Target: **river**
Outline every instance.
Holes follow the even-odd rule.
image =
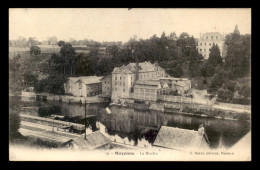
[[[247,133],[251,128],[251,123],[246,121],[225,120],[187,115],[183,115],[175,113],[167,113],[156,111],[143,111],[115,106],[111,106],[107,103],[100,104],[87,104],[86,109],[86,114],[91,115],[95,115],[95,117],[91,124],[91,130],[93,131],[97,129],[97,122],[105,127],[106,131],[109,135],[114,136],[117,141],[121,139],[125,143],[139,146],[148,145],[152,145],[161,126],[166,126],[175,127],[192,130],[198,130],[200,124],[203,124],[207,135],[210,142],[210,146],[212,149],[216,149],[220,147],[229,148]],[[69,118],[75,118],[74,121],[81,124],[80,120],[84,119],[85,112],[85,108],[84,104],[66,103],[61,103],[57,101],[37,102],[33,100],[25,101],[18,97],[13,97],[9,98],[9,106],[11,107],[15,106],[19,108],[26,107],[37,107],[34,111],[25,110],[20,113],[29,114],[36,116],[40,116],[38,107],[53,107],[57,113],[53,113],[63,115]],[[107,106],[111,110],[112,114],[108,114],[106,110]]]

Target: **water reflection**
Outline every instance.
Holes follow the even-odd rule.
[[[211,148],[226,147],[226,148],[231,146],[247,133],[250,129],[250,123],[246,122],[227,120],[222,120],[210,118],[192,116],[188,115],[183,115],[172,113],[165,113],[154,111],[143,111],[126,108],[122,108],[115,106],[108,106],[108,102],[103,104],[88,104],[86,107],[87,115],[95,115],[96,117],[89,124],[89,130],[95,131],[103,125],[103,131],[114,141],[115,141],[131,145],[137,145],[143,147],[151,147],[151,145],[154,141],[161,126],[166,126],[175,127],[192,130],[198,130],[200,124],[204,124],[205,131],[209,139]],[[38,103],[34,101],[26,102],[20,100],[13,105],[22,107],[28,105],[37,107],[44,106],[53,106],[60,107],[60,114],[71,118],[75,118],[75,122],[84,124],[85,106],[84,104],[76,104],[60,103],[57,101],[53,101],[45,103]],[[107,115],[106,107],[109,107],[112,113]],[[29,114],[38,114],[37,112],[33,112],[25,111]]]

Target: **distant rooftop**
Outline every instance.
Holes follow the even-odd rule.
[[[57,45],[35,45],[41,48],[57,48],[59,49],[62,48]]]
[[[99,130],[88,135],[86,135],[86,139],[83,138],[85,137],[80,137],[72,139],[66,142],[67,143],[73,142],[74,143],[81,149],[88,149],[90,150],[95,149],[110,143],[111,141],[103,135]]]
[[[82,76],[78,77],[69,77],[68,80],[70,80],[75,83],[80,80],[85,84],[91,84],[98,83],[102,82],[100,81],[103,77],[104,79],[104,76]]]
[[[89,84],[100,83],[101,81],[100,80],[105,76],[80,76],[79,79],[80,80],[85,84]]]
[[[144,61],[146,62],[140,62],[139,65],[139,71],[140,73],[145,72],[157,71],[155,70],[157,69],[161,69],[158,65],[150,63],[151,62]],[[125,66],[126,65],[124,65],[120,67],[115,67],[113,72],[126,73],[133,73],[137,70],[136,65],[136,63],[129,63],[129,64]]]

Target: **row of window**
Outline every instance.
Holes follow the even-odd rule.
[[[200,52],[202,52],[202,49],[200,49]],[[206,52],[206,49],[204,49],[204,52]]]
[[[120,75],[119,80],[121,80],[125,81],[125,77],[121,77]],[[117,80],[117,76],[115,76],[115,80]],[[132,81],[132,76],[131,79]]]
[[[117,88],[114,88],[114,91],[117,91]],[[126,91],[124,87],[123,92],[125,92]]]
[[[94,88],[92,87],[89,88],[88,86],[87,90],[91,90],[89,89],[93,90],[91,89],[97,89],[102,87],[99,87],[95,86]]]
[[[121,86],[121,85],[125,86],[125,82],[120,83],[122,82],[117,83],[119,82],[115,82],[115,85],[119,84],[117,85]]]
[[[211,40],[213,40],[214,39],[214,36],[211,36]],[[207,35],[206,37],[207,41],[209,38]],[[218,36],[215,37],[218,41]]]
[[[213,43],[209,43],[209,46],[213,45]],[[207,46],[207,43],[205,43],[204,42],[204,46]],[[200,47],[201,45],[202,47],[203,43],[200,43]],[[215,43],[215,44],[219,45],[216,43]]]

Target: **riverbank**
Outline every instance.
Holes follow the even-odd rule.
[[[69,95],[59,95],[48,93],[41,93],[27,92],[26,95],[22,95],[19,97],[22,97],[22,100],[29,100],[34,99],[40,101],[56,101],[72,103],[85,103],[83,102],[90,103],[105,103],[109,102],[109,98],[105,97],[101,95],[99,95],[88,97],[81,97]]]
[[[206,117],[220,119],[230,120],[251,121],[251,110],[247,109],[248,110],[236,109],[229,107],[223,107],[220,105],[209,105],[189,104],[182,103],[162,102],[156,102],[149,104],[139,103],[141,104],[135,103],[131,103],[125,102],[122,104],[116,104],[117,106],[122,107],[132,108],[140,110],[152,110],[169,113],[175,113],[187,115],[197,116],[202,117]]]

